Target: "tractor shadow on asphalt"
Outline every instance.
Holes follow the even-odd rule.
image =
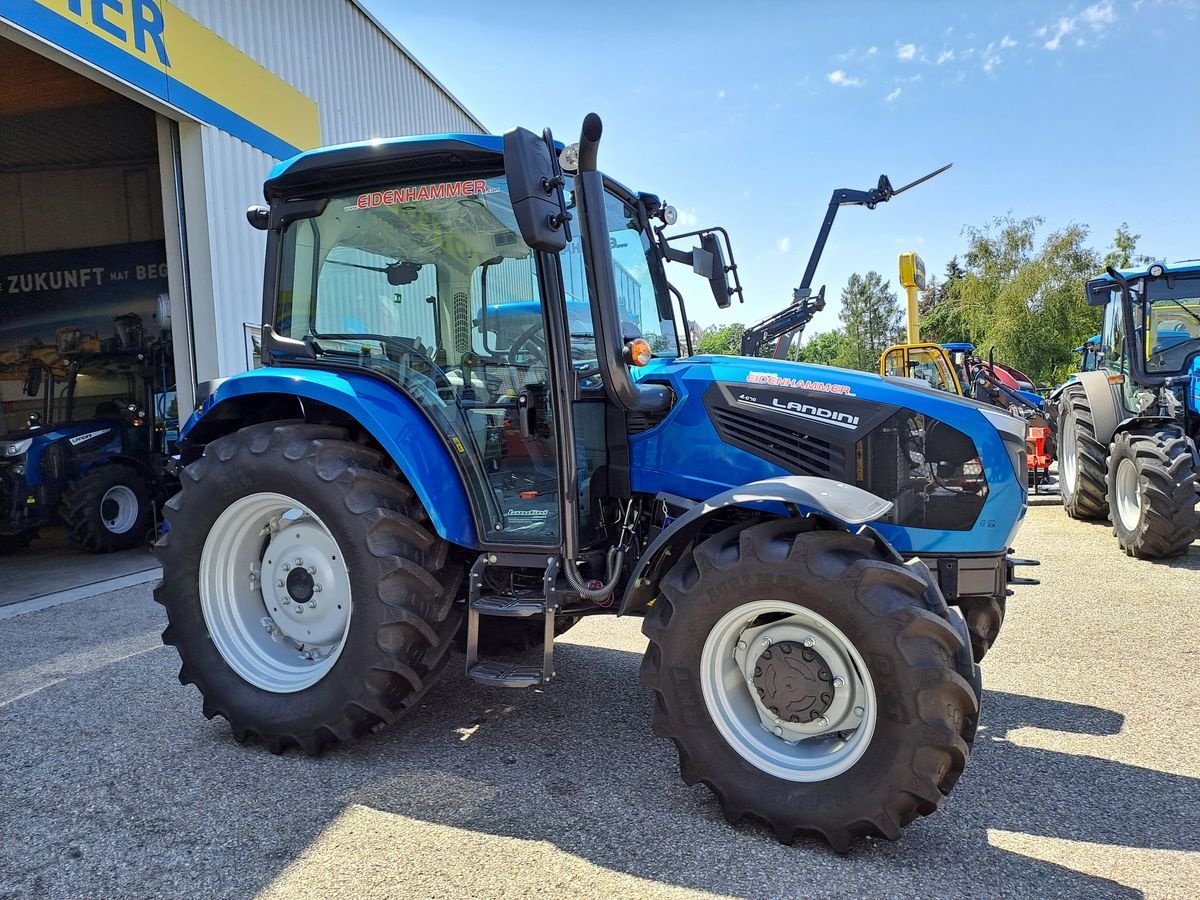
[[[863,841],[842,861],[820,841],[801,839],[790,850],[778,844],[770,830],[753,823],[728,826],[707,788],[688,788],[679,779],[674,747],[649,733],[650,697],[637,683],[638,654],[564,643],[559,658],[560,680],[543,693],[486,690],[452,674],[426,698],[423,711],[378,738],[334,752],[375,756],[372,770],[390,775],[341,797],[347,803],[465,830],[551,843],[598,866],[669,884],[728,895],[786,894],[807,883],[805,894],[822,895],[850,874],[898,893],[994,894],[999,884],[1036,886],[1037,894],[1140,896],[1138,892],[1113,882],[991,845],[989,829],[1099,844],[1163,850],[1200,850],[1195,800],[1200,781],[1116,762],[1020,746],[1006,738],[1011,731],[1029,727],[1104,736],[1118,734],[1124,718],[1111,710],[989,691],[975,753],[959,786],[941,811],[910,826],[900,842]],[[814,869],[828,871],[829,882],[812,880]]]

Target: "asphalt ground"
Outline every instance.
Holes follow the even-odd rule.
[[[159,643],[163,617],[145,585],[0,621],[0,897],[395,897],[646,896],[1195,897],[1200,891],[1200,702],[1195,604],[1200,544],[1181,560],[1159,565],[1120,555],[1106,526],[1072,522],[1055,505],[1034,505],[1017,542],[1017,554],[1042,558],[1042,586],[1018,589],[998,645],[986,660],[983,722],[969,767],[942,810],[909,826],[900,842],[863,841],[845,858],[810,839],[787,848],[756,824],[727,825],[706,788],[687,788],[678,778],[674,749],[649,733],[651,699],[636,679],[643,641],[636,621],[592,620],[576,628],[559,643],[558,681],[543,691],[507,691],[476,686],[453,669],[412,716],[374,737],[312,759],[234,743],[224,722],[203,719],[196,689],[177,684],[177,656]]]

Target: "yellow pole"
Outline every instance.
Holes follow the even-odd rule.
[[[907,300],[907,343],[916,344],[920,342],[919,333],[918,308],[918,290],[915,286],[906,286]]]
[[[899,254],[900,283],[907,291],[907,344],[916,344],[920,342],[919,333],[918,290],[925,288],[925,271],[923,262],[916,251]]]

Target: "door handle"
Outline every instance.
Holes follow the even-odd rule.
[[[521,437],[527,440],[533,438],[535,408],[532,402],[532,393],[525,389],[516,396],[518,425]]]

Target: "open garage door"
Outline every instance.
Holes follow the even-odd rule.
[[[175,195],[164,213],[162,170],[172,171],[174,159],[159,163],[165,129],[155,112],[24,47],[0,38],[0,241],[0,569],[0,605],[112,579],[128,579],[156,568],[148,549],[157,523],[157,509],[173,486],[164,470],[179,426],[171,309],[172,282],[180,290],[178,242],[166,239],[178,219]]]

